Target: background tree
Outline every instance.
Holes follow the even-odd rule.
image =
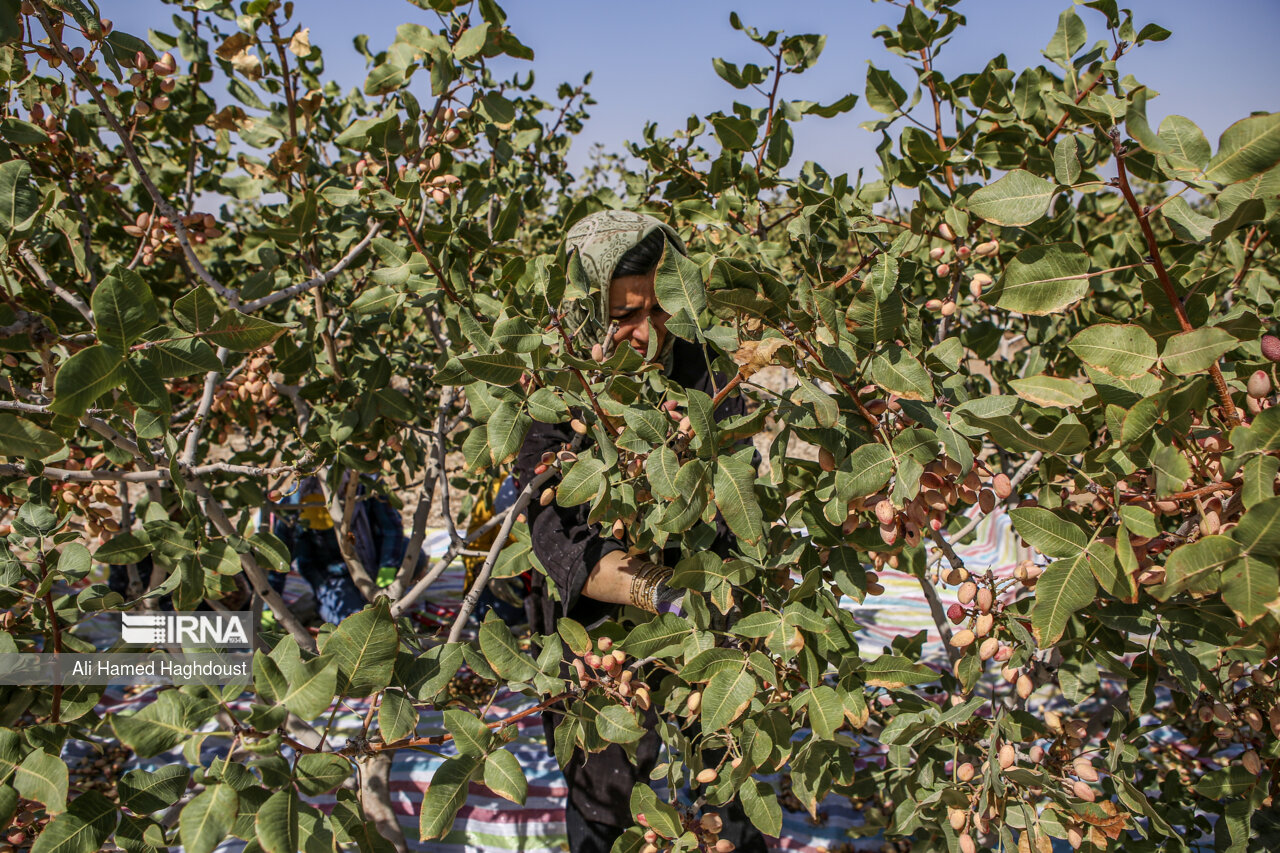
[[[340,92],[290,3],[186,4],[151,42],[113,30],[80,0],[0,2],[1,66],[9,96],[0,130],[1,346],[6,352],[0,418],[9,549],[0,568],[1,651],[89,651],[75,627],[89,613],[146,606],[167,592],[181,610],[249,589],[279,625],[255,656],[252,712],[227,707],[239,691],[181,687],[134,714],[101,711],[101,688],[0,688],[0,813],[35,808],[35,850],[211,848],[231,833],[264,850],[405,847],[386,795],[393,751],[455,742],[420,809],[423,838],[445,834],[473,779],[518,802],[526,790],[504,720],[455,700],[442,735],[416,736],[419,710],[449,703],[448,682],[461,666],[531,699],[528,714],[567,700],[556,750],[638,741],[642,708],[701,727],[661,726],[670,799],[637,787],[625,849],[718,849],[701,806],[738,797],[762,831],[779,832],[778,792],[759,777],[783,770],[808,809],[834,791],[865,804],[869,828],[922,850],[1047,849],[1054,837],[1084,849],[1263,849],[1275,839],[1254,815],[1276,795],[1280,424],[1274,389],[1280,341],[1264,334],[1274,311],[1280,117],[1259,112],[1229,127],[1214,148],[1187,118],[1146,123],[1147,89],[1123,72],[1125,54],[1169,33],[1104,0],[1064,11],[1037,67],[1014,72],[1001,58],[949,80],[932,67],[939,48],[965,33],[954,2],[907,3],[897,24],[878,29],[893,68],[868,67],[864,98],[882,117],[879,178],[867,182],[792,159],[794,125],[847,112],[857,96],[822,105],[791,94],[824,49],[824,36],[760,32],[730,18],[761,53],[758,64],[712,63],[745,98],[666,137],[649,125],[623,161],[605,161],[585,185],[565,174],[564,155],[590,101],[584,87],[563,86],[554,105],[529,93],[529,78],[495,78],[492,59],[532,59],[495,3],[428,2],[434,25],[405,24],[371,63],[362,91]],[[692,590],[686,616],[637,614],[588,632],[569,619],[530,646],[492,618],[469,640],[466,619],[489,578],[534,567],[521,512],[532,498],[581,505],[641,551],[676,542],[685,551],[673,581]],[[585,297],[583,276],[557,247],[567,225],[589,211],[625,203],[680,226],[691,256],[666,255],[656,279],[670,334],[705,343],[714,367],[735,377],[712,397],[677,386],[630,351],[579,353],[557,321],[566,302]],[[425,482],[404,564],[385,590],[349,548],[347,566],[371,606],[337,626],[308,631],[266,582],[290,557],[254,516],[308,473],[321,475],[344,544],[360,482],[392,499]],[[447,636],[425,636],[406,615],[468,543],[459,525],[473,495],[516,453],[531,422],[570,420],[595,443],[564,448],[492,524],[500,533]],[[840,602],[882,592],[873,568],[912,572],[929,600],[950,660],[927,666],[923,635],[870,649]],[[185,743],[190,766],[127,773],[114,796],[68,789],[62,744],[108,735],[144,758]],[[999,508],[1042,558],[1007,579],[964,567],[952,548]],[[83,582],[95,563],[130,565],[149,555],[157,568],[136,601]],[[372,697],[362,736],[335,748],[321,719],[338,699]],[[449,521],[449,553],[414,573],[435,500]],[[717,509],[738,537],[741,552],[725,561],[703,550]],[[201,763],[197,731],[215,717],[233,744],[217,761]],[[357,768],[359,783],[328,816],[301,799],[339,786]],[[767,433],[768,473],[760,475],[736,440]],[[744,392],[752,412],[717,425],[714,402]],[[795,386],[775,393],[754,380],[771,363],[791,370]],[[703,747],[725,747],[723,766],[701,766]],[[789,453],[793,438],[816,448],[816,459]],[[453,448],[465,455],[466,476],[446,466]]]

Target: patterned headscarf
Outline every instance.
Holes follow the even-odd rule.
[[[586,342],[588,346],[605,342],[609,325],[610,284],[614,269],[622,256],[657,229],[661,229],[670,244],[683,254],[688,254],[679,235],[672,227],[651,216],[628,211],[606,210],[588,215],[573,225],[566,235],[566,253],[572,266],[575,257],[586,280],[588,298],[575,300],[563,306],[563,321],[569,337]],[[669,372],[675,337],[668,332],[657,360]]]

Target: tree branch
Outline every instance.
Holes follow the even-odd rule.
[[[452,513],[449,478],[446,465],[444,421],[448,408],[452,403],[456,392],[452,391],[449,395],[443,396],[438,410],[437,423],[434,433],[434,447],[436,463],[436,474],[439,479],[444,516],[451,544],[461,544]]]
[[[346,483],[335,496],[330,512],[336,524],[336,539],[341,553],[354,582],[367,602],[373,602],[380,590],[355,549],[352,528],[354,514],[358,500],[359,472],[349,469],[345,472]]]
[[[55,467],[45,467],[41,473],[42,477],[59,482],[122,482],[157,483],[170,481],[173,477],[166,468],[138,471],[94,470],[74,470]],[[268,468],[219,462],[189,468],[197,477],[212,474],[235,474],[249,476],[273,476],[297,471],[296,466],[283,466]],[[0,464],[0,476],[15,477],[28,476],[25,466],[13,464]]]
[[[1078,104],[1091,93],[1094,88],[1099,84],[1105,75],[1105,70],[1100,70],[1088,86],[1079,92],[1073,102]],[[1070,115],[1064,111],[1063,116],[1051,131],[1044,138],[1042,142],[1046,145],[1050,144],[1054,138],[1063,128]],[[1111,57],[1113,63],[1123,55],[1125,47],[1124,43],[1120,43],[1116,47]]]
[[[932,79],[932,71],[931,60],[928,48],[924,47],[919,52],[921,57],[926,85],[930,93],[933,108],[936,140],[941,150],[945,153],[948,149],[942,127],[941,104],[935,83]],[[951,165],[947,164],[944,171],[947,185],[952,194],[956,193],[957,183]]]
[[[0,400],[0,411],[8,410],[34,414],[47,414],[48,410],[47,405],[39,405],[14,401],[6,401]]]
[[[451,546],[436,564],[406,593],[395,600],[391,608],[392,615],[398,617],[408,610],[442,574],[454,560],[465,551],[465,545],[482,537],[492,529],[505,521],[510,513],[509,509],[496,514],[485,523]]]
[[[83,89],[90,94],[110,128],[118,137],[125,155],[138,173],[141,182],[155,204],[158,212],[170,221],[189,267],[198,278],[230,303],[232,308],[238,308],[239,298],[237,291],[223,286],[207,269],[196,255],[191,245],[188,232],[179,212],[160,191],[143,164],[130,135],[123,127],[93,79],[81,69],[66,49],[43,9],[37,4],[35,12],[48,35],[51,47],[69,68],[74,69]]]
[[[180,459],[180,464],[190,466],[194,463],[202,428],[211,408],[215,393],[222,371],[214,370],[206,374],[203,392],[198,408],[187,428],[186,440],[184,450]],[[229,351],[226,347],[220,347],[216,352],[216,357],[225,366],[226,361]]]
[[[580,381],[595,413],[606,430],[615,437],[620,434],[607,417],[604,412],[591,388],[591,384],[581,370],[569,364],[570,369]],[[559,315],[553,317],[552,322],[563,341],[566,354],[575,355],[572,343],[560,320]]]
[[[411,528],[411,535],[406,547],[404,558],[393,582],[387,591],[389,597],[395,602],[402,595],[412,578],[422,552],[422,546],[425,539],[426,524],[430,516],[433,502],[434,491],[424,488],[416,508]],[[433,472],[428,471],[427,481],[433,480]]]
[[[265,573],[250,551],[239,555],[244,572],[254,590],[270,607],[275,618],[295,639],[301,648],[314,653],[317,648],[315,640],[307,629],[298,620],[278,592],[270,586]],[[193,469],[180,465],[179,469],[187,488],[194,492],[200,501],[206,516],[222,536],[239,536],[238,531],[217,499],[213,497],[205,483],[195,473]]]
[[[396,209],[400,223],[409,237],[414,247],[424,258],[436,276],[442,288],[450,300],[461,306],[462,302],[439,266],[423,246],[404,214],[402,205],[398,205]]]
[[[946,651],[949,660],[953,666],[958,662],[961,656],[961,650],[954,647],[951,643],[952,635],[942,603],[935,586],[929,578],[927,569],[918,576],[918,580],[930,609],[931,615],[938,629],[941,641]]]
[[[23,245],[18,250],[18,254],[26,261],[41,284],[79,312],[90,325],[95,325],[94,315],[88,304],[77,295],[57,284],[43,267],[35,255],[27,246]]]
[[[1038,465],[1043,456],[1043,452],[1037,450],[1028,458],[1010,480],[1011,485],[1015,490],[1008,500],[1012,501],[1016,496],[1016,488]],[[986,516],[979,515],[968,522],[958,531],[950,537],[954,540],[960,541],[975,529]],[[933,567],[943,559],[944,554],[940,551],[930,557],[927,563],[927,568]]]
[[[1267,231],[1263,229],[1256,242],[1250,247],[1250,243],[1259,226],[1255,225],[1250,227],[1243,242],[1243,250],[1244,258],[1240,269],[1233,278],[1228,290],[1234,290],[1247,274],[1258,249],[1267,237]]]
[[[1148,248],[1152,262],[1162,289],[1174,312],[1183,331],[1188,332],[1193,329],[1181,299],[1177,294],[1160,254],[1158,243],[1146,211],[1142,209],[1129,183],[1122,145],[1118,134],[1113,133],[1112,138],[1117,168],[1117,183],[1129,207],[1137,218]],[[1220,368],[1215,360],[1209,371],[1229,426],[1239,426],[1241,420]]]
[[[343,271],[369,246],[371,242],[380,232],[382,225],[378,222],[373,222],[364,237],[349,250],[347,254],[325,273],[243,304],[240,308],[242,313],[252,313],[268,305],[285,300],[314,288],[324,285],[332,281]]]
[[[508,512],[507,516],[492,545],[485,561],[463,601],[452,625],[448,638],[448,642],[458,642],[469,617],[488,582],[500,551],[504,546],[517,517],[529,503],[535,491],[545,482],[558,473],[558,468],[550,467],[545,471],[536,477],[525,486]]]
[[[484,721],[485,726],[492,729],[505,727],[525,718],[548,709],[577,694],[567,691],[548,698],[530,707],[502,718]],[[394,742],[369,744],[365,749],[369,751],[377,752],[422,746],[439,745],[453,740],[453,735],[446,732],[438,735],[405,738]],[[360,750],[355,747],[346,747],[336,752],[341,755],[355,754]]]

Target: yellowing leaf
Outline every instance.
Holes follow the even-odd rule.
[[[778,338],[770,338],[760,341],[744,341],[737,351],[733,355],[734,361],[740,365],[740,371],[745,378],[749,378],[757,372],[774,363],[774,357],[778,350],[791,345],[787,340]]]
[[[288,48],[293,54],[301,58],[306,57],[311,53],[312,49],[310,41],[310,27],[300,27],[292,36],[289,43]]]

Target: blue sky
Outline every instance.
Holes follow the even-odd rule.
[[[747,25],[791,33],[820,32],[828,35],[825,51],[815,69],[784,81],[783,97],[829,102],[849,92],[863,94],[867,60],[892,71],[910,92],[912,75],[870,35],[877,25],[899,21],[901,10],[887,3],[864,0],[664,0],[627,4],[598,0],[507,0],[503,4],[514,32],[536,52],[535,62],[510,66],[536,70],[538,91],[549,97],[559,82],[579,83],[589,70],[595,73],[590,89],[598,102],[569,162],[580,166],[591,142],[617,151],[651,119],[667,130],[683,126],[686,115],[728,108],[734,99],[759,98],[754,92],[737,92],[713,73],[710,59],[716,55],[737,63],[767,60],[759,48],[729,26],[729,11],[738,11]],[[1123,0],[1119,4],[1133,9],[1136,25],[1155,21],[1173,32],[1171,39],[1134,50],[1121,61],[1121,74],[1132,74],[1162,95],[1148,105],[1153,124],[1168,114],[1183,114],[1199,124],[1213,144],[1224,127],[1256,110],[1280,110],[1280,54],[1274,40],[1280,29],[1279,0]],[[957,7],[970,21],[944,49],[936,64],[947,75],[980,70],[989,58],[1003,51],[1015,71],[1044,61],[1040,54],[1068,0],[967,0]],[[311,28],[311,42],[324,48],[328,74],[346,87],[363,84],[366,65],[350,45],[353,35],[366,33],[374,50],[390,45],[397,25],[410,20],[430,25],[435,16],[401,0],[298,0],[294,19]],[[860,101],[854,111],[832,120],[809,119],[796,129],[795,163],[815,159],[833,172],[874,171],[877,136],[858,127],[876,114]],[[172,32],[171,10],[156,0],[99,0],[104,15],[129,32],[144,36],[149,27]],[[1082,7],[1077,10],[1089,28],[1090,43],[1107,36],[1100,13]]]

